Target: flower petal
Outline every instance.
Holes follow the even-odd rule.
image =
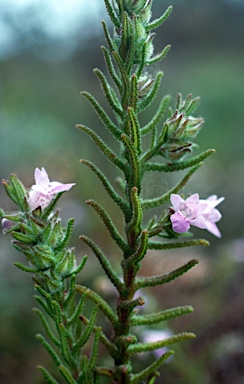
[[[190,220],[189,220],[179,212],[177,212],[170,216],[170,219],[172,223],[172,227],[175,232],[179,233],[183,233],[189,230],[190,226]]]
[[[40,185],[39,186],[44,188],[48,186],[49,182],[49,178],[47,173],[43,166],[41,170],[38,168],[35,169],[35,174],[34,174],[36,185]]]
[[[198,215],[196,219],[190,221],[192,222],[190,224],[200,228],[202,229],[206,229],[207,228],[207,224],[206,221],[203,216],[199,215]]]
[[[56,184],[55,187],[50,189],[49,192],[49,193],[53,194],[57,194],[58,193],[67,191],[71,189],[75,184],[76,183],[64,184],[56,182],[52,182],[52,183],[49,184],[55,183]],[[60,185],[57,185],[58,184]]]
[[[188,197],[185,201],[187,203],[198,204],[199,200],[199,194],[197,193],[194,194]]]
[[[181,198],[182,197],[176,194],[171,194],[170,197],[171,202],[175,211],[179,211],[180,209],[180,205],[185,201]]]
[[[216,236],[216,237],[221,238],[221,233],[218,228],[216,224],[212,222],[209,221],[206,223],[207,225],[206,229],[211,233]]]

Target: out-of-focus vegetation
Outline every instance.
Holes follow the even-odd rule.
[[[215,148],[216,152],[195,175],[185,192],[190,193],[198,192],[204,198],[213,193],[227,198],[220,208],[223,218],[219,225],[223,235],[220,241],[202,231],[194,230],[196,236],[206,236],[211,242],[211,247],[207,249],[194,248],[189,252],[174,251],[164,254],[150,254],[144,263],[142,271],[150,268],[151,272],[167,271],[193,257],[200,259],[200,264],[182,278],[156,291],[146,292],[149,312],[154,304],[164,308],[186,304],[195,306],[194,314],[168,324],[176,330],[186,329],[195,332],[198,336],[195,341],[182,344],[174,359],[164,366],[158,383],[173,384],[243,383],[244,373],[244,286],[243,282],[244,258],[244,227],[243,223],[244,175],[244,73],[243,69],[244,55],[244,1],[204,0],[165,1],[154,0],[155,17],[171,3],[174,7],[174,12],[168,21],[158,32],[156,38],[158,49],[169,43],[173,46],[167,57],[161,65],[165,75],[161,92],[172,95],[172,100],[179,91],[185,96],[191,92],[195,96],[201,95],[200,113],[207,120],[198,138],[200,149]],[[104,69],[100,47],[104,42],[101,26],[91,17],[90,23],[81,18],[81,25],[77,35],[76,49],[71,50],[58,42],[49,40],[38,29],[29,31],[30,39],[28,44],[28,35],[19,40],[18,51],[1,57],[0,66],[0,178],[7,178],[11,172],[17,173],[26,186],[32,186],[34,168],[44,166],[53,180],[77,183],[76,188],[62,198],[61,207],[65,221],[70,215],[76,218],[76,233],[73,242],[81,256],[89,252],[90,258],[86,272],[79,278],[86,284],[104,292],[108,299],[113,299],[113,293],[104,281],[100,267],[93,255],[79,243],[78,234],[83,233],[94,236],[114,261],[119,263],[119,254],[96,215],[84,203],[87,198],[97,199],[108,208],[110,203],[95,176],[78,163],[80,158],[88,158],[97,163],[113,179],[117,176],[116,172],[95,148],[88,138],[74,128],[76,123],[84,123],[93,127],[114,146],[91,107],[79,96],[80,90],[89,90],[103,103],[99,85],[92,71],[95,66]],[[35,305],[31,277],[11,265],[22,257],[9,244],[9,237],[1,235],[0,303],[1,313],[0,342],[0,383],[14,384],[19,383],[42,384],[42,379],[34,367],[41,362],[47,366],[51,365],[50,359],[33,336],[42,328],[36,315],[31,313],[31,308]],[[149,194],[152,188],[163,189],[171,180],[162,180],[157,176],[147,189]],[[1,187],[0,194],[1,205],[6,209],[14,210]],[[117,226],[122,228],[116,208],[111,206],[111,213],[115,214]],[[23,15],[23,25],[30,25],[31,15]],[[101,19],[105,17],[105,8],[101,12]],[[21,35],[21,27],[15,32]],[[154,103],[152,111],[158,107]]]

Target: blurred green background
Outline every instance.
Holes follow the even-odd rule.
[[[194,342],[186,342],[177,347],[176,357],[163,366],[158,383],[173,384],[244,383],[244,225],[244,177],[244,0],[174,0],[170,1],[154,0],[154,17],[159,16],[171,3],[175,8],[169,20],[158,30],[155,42],[156,52],[169,43],[173,46],[165,60],[156,66],[164,71],[165,75],[159,96],[171,93],[173,100],[179,91],[185,96],[189,93],[202,96],[199,111],[206,121],[198,138],[199,150],[215,148],[216,152],[195,175],[184,192],[189,193],[198,192],[204,198],[214,193],[227,198],[220,208],[223,218],[219,224],[223,236],[220,241],[207,233],[193,229],[196,236],[204,236],[212,242],[208,249],[195,248],[184,251],[172,251],[163,255],[151,253],[142,265],[142,275],[168,271],[191,258],[198,258],[201,263],[188,274],[158,290],[145,292],[148,311],[191,303],[196,311],[191,315],[162,326],[172,331],[186,330],[195,332],[198,337]],[[76,225],[73,243],[77,248],[78,258],[88,252],[90,259],[85,275],[80,277],[83,283],[97,289],[109,299],[114,300],[114,293],[104,280],[101,268],[92,254],[77,238],[82,233],[93,236],[114,262],[119,263],[119,255],[100,221],[85,203],[88,198],[97,199],[114,214],[116,224],[122,228],[119,216],[93,174],[78,162],[80,158],[87,158],[97,164],[113,180],[118,172],[102,157],[88,137],[75,129],[75,124],[83,123],[93,128],[113,146],[113,141],[106,133],[91,107],[78,94],[83,90],[88,90],[106,107],[98,82],[91,70],[95,67],[105,69],[100,48],[104,41],[100,20],[107,19],[103,2],[99,0],[46,1],[26,1],[3,0],[0,4],[0,167],[0,176],[6,180],[12,172],[17,173],[26,186],[32,186],[35,167],[45,167],[53,180],[78,183],[74,189],[61,198],[62,219],[75,216]],[[13,266],[15,260],[24,262],[24,258],[10,246],[10,237],[1,235],[0,304],[1,321],[0,334],[0,383],[39,384],[44,382],[35,366],[41,362],[52,370],[52,363],[46,353],[33,336],[41,330],[41,324],[31,309],[34,305],[32,278]],[[0,205],[7,210],[15,209],[0,187]],[[161,180],[159,174],[152,188],[166,189],[171,180]],[[154,357],[150,355],[142,357],[142,364]],[[157,107],[156,102],[149,111],[153,114]]]

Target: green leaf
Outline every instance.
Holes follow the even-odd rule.
[[[169,51],[171,47],[171,45],[167,45],[162,51],[162,52],[152,58],[148,60],[148,65],[153,64],[158,62],[164,58],[165,58]]]
[[[139,104],[138,109],[139,112],[143,111],[146,108],[150,105],[156,96],[160,86],[163,75],[163,72],[158,72],[156,76],[154,84],[151,90],[148,95],[144,98],[142,100]]]
[[[38,309],[37,308],[33,308],[33,312],[37,313],[41,321],[47,335],[50,339],[56,346],[60,347],[60,343],[59,341],[55,336],[50,328],[50,327],[42,312]]]
[[[167,19],[170,15],[173,9],[173,7],[171,6],[169,6],[162,16],[159,18],[150,23],[146,26],[146,30],[149,31],[150,31],[157,28],[167,20]]]
[[[124,240],[115,227],[115,225],[112,220],[102,206],[95,201],[93,200],[88,200],[87,199],[86,204],[92,207],[97,213],[102,220],[109,232],[111,236],[116,242],[119,247],[125,252],[128,250],[128,246]]]
[[[48,384],[59,384],[47,370],[42,366],[38,365],[37,367],[42,373],[44,378]]]
[[[161,147],[165,142],[167,140],[168,128],[168,127],[165,123],[164,128],[158,138],[157,140],[156,137],[156,132],[153,131],[153,135],[151,148],[146,152],[142,155],[141,159],[140,159],[142,164],[146,162],[154,156],[157,155]]]
[[[140,380],[146,379],[149,375],[154,374],[155,374],[155,372],[170,356],[174,354],[174,351],[171,350],[167,352],[160,357],[148,367],[144,369],[144,370],[137,374],[132,375],[132,376],[130,379],[130,384],[138,384],[142,381]],[[151,383],[151,382],[152,381],[148,382]]]
[[[35,268],[29,267],[26,266],[21,263],[17,262],[15,262],[14,265],[20,269],[26,272],[31,273],[36,273],[40,272],[40,269],[39,268]]]
[[[70,371],[65,366],[61,365],[57,368],[59,368],[59,370],[65,379],[68,384],[77,384],[75,380],[74,380]]]
[[[185,247],[201,245],[202,246],[209,246],[209,242],[207,240],[203,239],[196,239],[198,240],[183,241],[175,243],[169,243],[153,242],[149,242],[148,244],[148,248],[151,249],[159,250],[168,249],[172,249]]]
[[[110,36],[106,23],[103,21],[102,20],[102,24],[105,37],[107,44],[111,53],[114,51],[115,51],[116,47],[114,44],[114,43]]]
[[[177,317],[187,314],[192,313],[194,309],[190,306],[182,306],[180,307],[174,308],[162,311],[155,313],[143,315],[135,315],[130,321],[131,326],[148,325],[158,324],[158,323],[170,320]]]
[[[109,0],[104,0],[107,11],[108,14],[111,20],[115,27],[119,28],[120,26],[120,21],[118,19],[116,14],[115,14],[113,9],[111,5]]]
[[[138,100],[138,83],[137,81],[138,79],[135,73],[131,77],[131,87],[130,106],[133,110],[135,115],[136,116]],[[137,117],[136,118],[137,120]],[[138,124],[139,126],[139,123]]]
[[[81,163],[89,167],[96,175],[99,178],[107,192],[112,199],[122,210],[122,211],[126,213],[128,211],[128,207],[125,201],[117,194],[107,178],[98,168],[98,167],[91,162],[87,160],[81,159],[83,160],[80,160]]]
[[[136,114],[133,108],[129,107],[128,107],[127,111],[128,111],[129,122],[130,126],[130,136],[132,140],[133,144],[136,149],[138,154],[142,153],[141,152],[141,142],[140,125]]]
[[[51,346],[41,334],[37,334],[36,336],[37,340],[39,340],[50,355],[53,359],[56,365],[59,366],[62,364],[62,363],[58,355],[55,351]]]
[[[101,120],[106,129],[108,129],[113,136],[119,139],[121,134],[120,130],[112,121],[102,107],[97,101],[90,93],[84,91],[80,93],[83,96],[89,101],[95,110],[97,114]],[[122,112],[120,108],[115,107],[116,109],[116,113],[118,113],[121,117],[122,113]],[[99,76],[100,82],[101,80],[101,72],[95,70],[96,75]],[[110,92],[108,96],[113,105],[112,108],[114,107],[114,101],[112,101],[112,97]],[[106,87],[104,81],[102,85]],[[79,128],[79,124],[75,127]]]
[[[43,218],[44,220],[48,218],[53,211],[57,204],[60,198],[64,192],[61,192],[57,194],[48,206],[43,212],[41,216],[42,216],[42,220]]]
[[[126,261],[129,264],[135,264],[139,262],[143,259],[146,254],[148,247],[148,232],[145,230],[143,230],[141,234],[140,241],[139,245],[135,253],[129,257]]]
[[[120,291],[123,289],[123,284],[116,273],[113,269],[109,261],[101,250],[95,242],[89,238],[83,235],[79,238],[83,241],[91,248],[98,259],[100,263],[106,274],[115,287]]]
[[[147,125],[141,128],[141,134],[144,135],[150,132],[159,124],[161,120],[170,101],[170,96],[168,95],[166,95],[162,100],[156,113]]]
[[[86,297],[88,298],[96,304],[101,310],[104,314],[110,321],[112,324],[116,324],[118,320],[117,317],[111,308],[104,299],[103,299],[96,293],[90,289],[84,286],[76,285],[76,291],[82,293],[86,292]]]
[[[126,110],[129,104],[130,92],[130,83],[128,75],[124,64],[121,58],[117,52],[113,50],[112,54],[116,62],[121,76],[122,84],[122,89],[123,91],[121,97],[121,103],[124,110]]]
[[[74,220],[72,217],[68,222],[64,238],[63,238],[61,243],[56,247],[55,248],[55,252],[59,252],[63,250],[69,243],[73,233],[74,221]]]
[[[169,282],[184,274],[185,273],[197,264],[198,264],[198,260],[193,259],[184,265],[168,273],[162,275],[154,276],[150,277],[140,278],[136,281],[135,286],[136,290],[146,287],[150,287],[164,284]]]
[[[177,185],[172,188],[167,192],[161,196],[156,198],[146,200],[142,201],[142,208],[144,209],[153,208],[161,205],[169,200],[172,193],[177,194],[186,184],[190,178],[196,171],[201,165],[201,163],[191,169],[182,179]]]
[[[126,227],[127,239],[128,237],[129,243],[133,244],[135,240],[139,235],[141,231],[142,220],[143,214],[141,206],[141,200],[138,194],[138,189],[134,186],[131,190],[131,202],[133,210],[131,219],[128,223]]]
[[[131,174],[130,172],[129,177],[128,184],[132,187],[136,187],[140,192],[141,184],[141,169],[138,155],[137,150],[131,140],[129,136],[125,134],[121,134],[121,138],[125,146],[129,153],[130,162]]]
[[[120,169],[126,173],[128,172],[127,166],[123,163],[124,162],[117,157],[117,156],[108,146],[94,131],[87,127],[83,125],[77,125],[76,127],[82,131],[88,134],[103,154],[115,165]]]
[[[86,343],[90,337],[93,331],[93,330],[96,320],[98,309],[96,306],[95,308],[93,308],[91,316],[89,321],[85,329],[81,335],[81,336],[74,344],[72,349],[72,353],[73,355],[77,354],[80,350]]]
[[[48,315],[52,318],[53,318],[53,314],[52,311],[45,301],[39,296],[38,295],[34,295],[35,300],[40,304]]]
[[[13,237],[17,240],[24,243],[25,244],[33,244],[33,246],[36,242],[36,237],[31,235],[24,234],[20,232],[13,231],[12,234]]]
[[[60,337],[60,341],[62,356],[69,366],[76,370],[77,370],[77,365],[71,353],[70,346],[69,348],[69,343],[67,337],[67,331],[65,326],[63,323],[59,323],[58,326],[59,333]],[[73,352],[73,350],[74,346],[72,349],[72,354]]]
[[[138,79],[140,79],[141,76],[144,68],[146,64],[146,55],[147,47],[147,43],[145,42],[142,48],[141,57],[136,73]]]
[[[154,342],[148,343],[138,343],[134,345],[129,346],[128,351],[129,355],[133,355],[137,353],[144,352],[154,351],[157,349],[174,344],[181,341],[191,339],[196,337],[195,334],[188,332],[182,332],[166,339]]]
[[[69,325],[75,322],[81,314],[83,312],[85,305],[86,293],[84,292],[79,301],[72,315],[67,321],[67,325]]]
[[[187,160],[178,162],[178,163],[167,164],[149,163],[143,164],[143,168],[142,168],[144,172],[152,171],[165,172],[172,172],[182,170],[189,168],[198,164],[204,160],[209,156],[215,152],[215,150],[213,149],[209,149],[199,155]]]
[[[122,86],[120,81],[115,70],[111,59],[108,51],[106,47],[102,46],[101,48],[103,52],[104,56],[104,58],[107,68],[107,70],[114,82],[118,89],[121,95],[122,90]]]
[[[11,174],[10,178],[10,182],[14,189],[16,198],[18,202],[18,205],[22,211],[26,211],[29,209],[27,201],[28,196],[27,193],[26,189],[22,183],[15,174]]]
[[[98,352],[99,354],[98,348],[101,334],[102,330],[102,327],[96,327],[95,332],[95,334],[92,349],[90,354],[89,363],[89,368],[91,371],[95,370],[97,364],[98,358]]]
[[[69,287],[67,295],[65,300],[64,301],[63,305],[65,309],[71,304],[74,297],[76,290],[75,292],[76,282],[76,274],[72,274],[70,278],[69,285]]]
[[[98,69],[94,69],[94,72],[100,81],[102,89],[111,107],[115,113],[116,114],[120,116],[120,118],[123,118],[123,112],[121,108],[120,109],[120,105],[117,100],[115,100],[114,96],[111,91],[111,88],[108,83],[106,78],[102,72]],[[117,135],[118,138],[119,132],[115,135]],[[108,117],[107,115],[106,118]]]

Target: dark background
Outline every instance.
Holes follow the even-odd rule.
[[[168,43],[173,47],[164,61],[156,65],[156,69],[163,69],[165,75],[159,95],[172,94],[172,101],[179,91],[185,96],[189,93],[202,98],[198,112],[205,118],[205,124],[198,137],[199,151],[215,147],[216,153],[208,159],[185,189],[186,193],[198,192],[204,198],[211,194],[226,197],[225,201],[219,208],[223,215],[219,226],[223,236],[220,240],[200,230],[193,230],[196,236],[205,237],[212,242],[208,249],[195,248],[184,251],[174,251],[157,254],[151,253],[143,263],[142,274],[162,273],[178,266],[191,258],[198,258],[201,262],[190,273],[160,289],[146,292],[147,311],[187,304],[194,305],[195,313],[160,327],[170,331],[188,330],[197,333],[197,340],[176,346],[177,356],[162,367],[158,383],[173,384],[244,383],[244,287],[243,283],[244,255],[243,201],[244,197],[244,114],[243,110],[244,96],[243,50],[244,44],[244,1],[210,0],[154,1],[154,17],[159,16],[171,3],[175,8],[168,21],[156,31],[155,50],[159,51]],[[61,204],[63,219],[73,216],[77,219],[73,243],[76,247],[78,259],[87,253],[91,256],[86,271],[80,280],[114,300],[113,295],[94,256],[77,238],[82,233],[93,236],[114,262],[119,264],[119,255],[100,221],[84,202],[89,198],[96,199],[116,215],[115,221],[118,226],[122,226],[115,207],[110,208],[110,202],[93,174],[78,162],[80,158],[86,158],[97,163],[112,180],[117,176],[117,171],[102,157],[88,137],[75,129],[75,124],[83,123],[95,129],[113,146],[111,138],[107,137],[99,120],[87,102],[79,96],[80,91],[88,90],[105,106],[99,84],[92,71],[94,67],[105,68],[99,46],[105,43],[99,19],[106,18],[104,6],[94,14],[90,13],[87,19],[81,11],[80,22],[76,26],[70,25],[72,31],[55,36],[47,32],[39,18],[40,10],[30,6],[21,11],[0,4],[0,21],[8,25],[14,38],[5,49],[0,47],[0,176],[6,180],[13,171],[29,188],[33,183],[34,168],[45,166],[52,180],[78,183],[74,189],[62,197]],[[14,261],[24,261],[23,257],[10,246],[10,237],[1,235],[0,304],[1,321],[0,334],[0,382],[11,384],[19,383],[42,384],[43,380],[35,367],[39,363],[52,368],[51,360],[33,336],[41,330],[41,324],[31,309],[34,305],[32,278],[12,265]],[[7,210],[15,210],[1,186],[0,193],[1,206]],[[161,180],[159,174],[152,188],[165,189],[170,185],[170,179]],[[150,109],[151,114],[158,108],[156,103]],[[152,359],[152,355],[142,358],[142,365],[146,359]],[[53,22],[46,13],[45,22]]]

